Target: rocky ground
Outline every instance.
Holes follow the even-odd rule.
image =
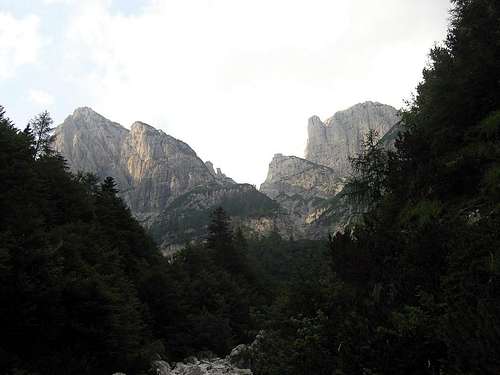
[[[252,375],[252,371],[248,369],[241,369],[234,366],[228,358],[223,359],[219,358],[205,359],[198,359],[193,357],[183,362],[177,362],[174,366],[170,366],[167,362],[161,361],[156,361],[154,364],[154,369],[158,375],[234,375]]]
[[[252,371],[247,367],[250,367],[252,354],[264,334],[260,332],[252,344],[248,345],[241,344],[234,348],[229,355],[224,358],[219,358],[209,352],[200,354],[198,358],[193,356],[186,358],[183,362],[179,362],[170,364],[165,361],[161,360],[153,362],[152,367],[152,373],[159,375],[252,375]]]

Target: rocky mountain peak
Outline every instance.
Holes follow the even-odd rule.
[[[308,129],[320,128],[324,127],[324,124],[319,117],[320,116],[314,115],[308,119]]]
[[[229,184],[237,184],[234,180],[227,176],[222,172],[221,168],[216,168],[215,170],[213,163],[210,161],[206,161],[205,164],[207,168],[211,174],[217,181],[218,182],[224,185]]]
[[[193,150],[186,144],[145,123],[138,121],[133,124],[130,130],[103,117],[87,106],[75,110],[55,131],[55,149],[63,155],[73,171],[82,171],[95,173],[100,179],[109,176],[114,177],[123,198],[137,218],[147,224],[172,200],[197,186],[214,183],[215,179]]]
[[[308,137],[305,155],[307,160],[332,168],[338,176],[345,176],[349,174],[350,168],[349,158],[357,154],[360,150],[362,141],[370,129],[374,129],[380,138],[391,129],[399,120],[398,111],[393,107],[376,102],[367,101],[367,102],[357,104],[345,110],[338,112],[323,122],[316,116],[310,117],[308,125]]]
[[[84,106],[83,107],[79,107],[74,110],[73,115],[74,116],[95,116],[93,115],[101,116],[90,107]]]
[[[87,126],[91,127],[94,126],[96,127],[109,125],[122,127],[120,125],[106,119],[106,118],[89,107],[79,107],[73,111],[73,112],[68,118],[72,120],[76,125]]]
[[[156,129],[152,126],[140,121],[136,121],[131,125],[130,130],[132,132],[143,132],[160,133],[164,133],[159,130]]]
[[[399,119],[397,110],[393,107],[376,102],[369,101],[357,104],[343,111],[340,111],[323,121],[316,115],[308,119],[308,136],[304,159],[294,156],[286,156],[280,153],[275,154],[270,164],[266,180],[259,190],[279,203],[281,208],[287,213],[294,224],[294,235],[302,234],[314,237],[324,235],[330,230],[340,230],[350,221],[352,210],[341,191],[350,172],[350,163],[349,158],[359,153],[364,138],[370,129],[376,129],[384,147],[389,147],[397,132]]]

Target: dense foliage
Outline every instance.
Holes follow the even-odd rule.
[[[164,259],[121,200],[112,178],[107,178],[100,184],[93,175],[73,175],[69,173],[62,158],[50,150],[51,127],[52,121],[46,112],[36,117],[23,132],[16,129],[0,107],[0,333],[0,374],[108,374],[117,370],[135,374],[147,371],[152,360],[159,357],[176,361],[198,351],[209,350],[224,355],[235,345],[249,340],[254,329],[250,312],[252,307],[267,302],[243,252],[246,245],[241,233],[233,234],[223,210],[216,210],[209,232],[208,243],[189,247],[170,263]]]
[[[371,209],[360,225],[345,233],[335,235],[330,241],[330,275],[320,274],[315,279],[317,297],[304,304],[306,294],[290,295],[294,289],[276,303],[277,314],[269,320],[267,333],[257,360],[258,374],[388,374],[500,374],[500,63],[500,2],[490,0],[456,0],[453,7],[450,31],[444,45],[434,48],[415,98],[402,113],[403,134],[397,139],[395,151],[384,152],[368,139],[365,152],[353,161],[357,174],[350,187],[357,197],[369,198]]]
[[[228,186],[221,186],[217,184],[209,184],[205,186],[199,186],[178,197],[161,213],[159,218],[149,230],[149,234],[160,243],[165,240],[171,243],[185,243],[191,241],[195,238],[201,239],[206,236],[206,228],[211,219],[211,213],[218,207],[222,207],[231,218],[243,218],[267,216],[275,214],[278,209],[277,203],[248,184],[236,184]]]

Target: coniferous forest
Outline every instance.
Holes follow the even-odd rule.
[[[353,201],[370,208],[351,228],[319,241],[284,239],[275,233],[261,238],[248,237],[232,225],[223,209],[214,210],[204,241],[189,244],[171,259],[165,258],[122,201],[112,176],[100,182],[93,174],[71,174],[63,158],[51,149],[52,120],[46,111],[34,118],[24,130],[18,130],[9,119],[7,109],[0,107],[0,374],[110,374],[118,371],[130,374],[148,374],[153,360],[177,361],[208,350],[222,357],[238,344],[254,342],[248,360],[255,375],[343,374],[500,374],[500,3],[495,0],[454,0],[447,39],[432,49],[415,96],[401,112],[401,130],[394,150],[387,151],[368,138],[362,153],[351,161],[355,172],[346,189]]]

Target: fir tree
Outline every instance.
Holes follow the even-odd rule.
[[[53,126],[53,121],[50,115],[46,110],[33,118],[29,123],[25,130],[25,134],[33,137],[34,143],[34,153],[36,159],[51,152],[51,144],[53,140],[52,136]]]

